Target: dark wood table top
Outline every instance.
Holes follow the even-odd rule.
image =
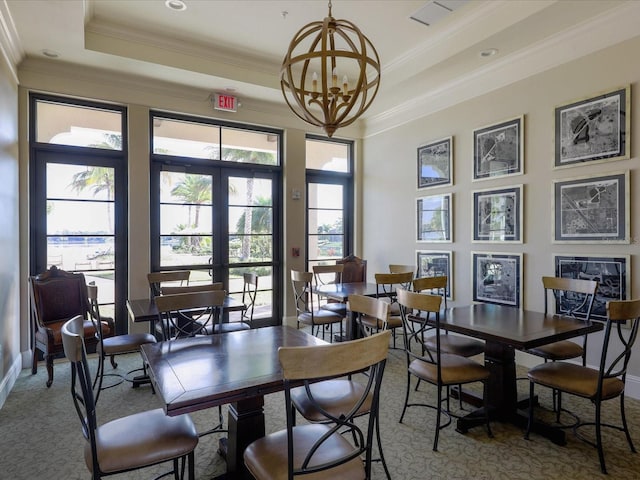
[[[141,352],[154,386],[167,414],[173,416],[283,390],[284,384],[277,354],[279,346],[306,346],[324,344],[323,340],[291,327],[283,326],[274,326],[229,333],[180,339],[141,346]]]
[[[346,301],[349,295],[354,295],[375,296],[377,293],[377,286],[375,283],[357,282],[355,283],[347,283],[322,285],[316,288],[315,292],[319,294],[324,295],[335,300]]]
[[[158,318],[158,312],[154,300],[146,298],[147,299],[127,299],[126,305],[130,318],[135,322],[143,322],[156,321]],[[243,311],[246,307],[243,303],[227,295],[222,309],[229,312],[232,311]]]
[[[586,322],[582,320],[556,315],[547,315],[543,313],[520,309],[513,307],[490,304],[475,304],[470,306],[454,307],[441,314],[441,326],[448,330],[488,341],[510,345],[517,349],[524,350],[550,343],[602,330],[604,325],[600,322]]]

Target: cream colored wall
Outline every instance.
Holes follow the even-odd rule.
[[[640,261],[638,256],[640,209],[636,208],[640,183],[640,171],[637,153],[640,142],[640,96],[636,91],[640,77],[640,64],[636,60],[640,46],[639,37],[633,40],[561,66],[510,86],[367,139],[363,143],[364,208],[363,231],[363,252],[369,263],[368,268],[370,277],[376,271],[385,271],[389,263],[414,264],[417,249],[450,250],[454,252],[454,306],[471,303],[471,251],[523,253],[524,308],[541,311],[544,307],[540,276],[554,274],[553,254],[631,254],[632,299],[640,297]],[[552,244],[552,180],[618,171],[631,170],[631,245],[601,244]],[[632,84],[631,130],[631,159],[597,164],[589,164],[557,170],[553,170],[553,108],[577,98],[592,96],[627,84]],[[472,191],[485,188],[524,183],[524,244],[490,244],[472,243]],[[472,182],[473,129],[521,115],[525,116],[525,154],[524,175]],[[418,196],[441,192],[453,192],[453,244],[424,244],[416,242],[415,202]],[[454,135],[454,186],[433,188],[418,191],[416,187],[416,148],[423,143]],[[596,335],[590,344],[588,360],[591,365],[597,362],[601,337]],[[633,358],[632,374],[640,376],[640,354]]]
[[[0,366],[0,407],[2,406],[22,366],[20,351],[20,292],[27,285],[20,274],[19,253],[19,210],[20,206],[19,195],[18,134],[18,88],[15,73],[4,57],[0,58],[0,177],[2,184],[0,191]]]

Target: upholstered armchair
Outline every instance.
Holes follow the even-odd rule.
[[[53,381],[53,362],[55,358],[64,356],[61,333],[62,325],[68,320],[79,314],[84,318],[84,337],[88,345],[96,346],[97,340],[95,326],[90,319],[91,310],[87,294],[87,287],[85,278],[82,273],[73,273],[64,271],[52,266],[49,270],[38,275],[29,277],[31,345],[33,354],[32,361],[32,374],[37,374],[38,358],[38,351],[42,352],[46,365],[48,374],[47,387],[50,387]],[[114,321],[110,318],[104,317],[100,319],[102,323],[103,336],[112,336],[115,332]]]

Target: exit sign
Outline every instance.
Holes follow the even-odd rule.
[[[214,99],[214,108],[217,110],[236,112],[237,110],[237,101],[236,97],[230,95],[224,94],[215,94]]]

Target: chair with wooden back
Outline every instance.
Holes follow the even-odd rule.
[[[591,280],[543,276],[542,280],[544,291],[544,315],[550,314],[550,298],[555,299],[560,307],[560,311],[555,311],[557,315],[569,316],[587,321],[591,319],[591,313],[599,281]],[[570,340],[556,342],[527,350],[528,353],[541,357],[548,361],[564,360],[581,357],[582,365],[586,366],[586,358],[587,336],[585,335],[581,346]]]
[[[612,301],[607,303],[607,318],[604,331],[604,337],[599,365],[597,369],[562,361],[544,363],[529,370],[528,377],[530,382],[529,417],[525,438],[529,439],[536,404],[534,388],[536,384],[550,388],[554,391],[562,392],[589,400],[595,406],[595,420],[591,422],[578,422],[574,429],[578,437],[597,448],[602,473],[607,474],[603,448],[602,427],[607,427],[624,432],[631,451],[636,452],[628,428],[624,405],[624,395],[627,370],[640,324],[640,300]],[[604,422],[601,409],[603,401],[619,398],[620,406],[621,426]],[[594,426],[596,441],[591,441],[580,434],[579,429],[587,426]],[[562,397],[558,395],[557,411],[562,409]]]
[[[560,308],[554,314],[578,318],[589,322],[598,286],[598,281],[592,280],[557,277],[543,276],[542,280],[544,292],[544,315],[551,315],[550,300],[552,297]],[[582,365],[586,366],[587,335],[583,335],[582,345],[569,340],[560,341],[527,350],[527,353],[543,358],[545,362],[566,360],[581,357]],[[557,420],[560,420],[561,409],[557,409],[558,397],[562,393],[554,391],[552,398],[553,402],[553,407],[557,414]],[[566,412],[573,416],[571,412]]]
[[[361,398],[365,386],[349,376],[315,383],[309,385],[309,393],[305,387],[298,387],[291,390],[291,400],[295,408],[308,422],[323,422],[327,419],[318,408],[331,413],[332,416],[338,418]],[[368,319],[375,321],[386,322],[389,314],[389,304],[378,299],[359,295],[350,295],[348,301],[348,308],[354,315],[354,320],[360,325],[361,320]],[[379,428],[379,419],[376,419],[376,434],[379,456],[388,479],[391,478],[384,457]],[[370,398],[356,415],[365,415],[370,413],[371,405]],[[362,337],[366,336],[362,327]]]
[[[389,272],[392,273],[416,272],[416,267],[413,265],[393,264],[389,264]]]
[[[485,420],[488,436],[493,437],[490,426],[487,389],[490,372],[485,366],[468,358],[443,352],[438,339],[442,338],[440,330],[440,309],[442,301],[442,296],[424,294],[401,289],[397,292],[403,323],[403,334],[407,365],[407,379],[405,401],[400,420],[402,424],[408,406],[422,406],[435,409],[437,414],[433,450],[437,451],[440,430],[451,424],[451,418],[448,395],[443,398],[443,388],[448,392],[450,386],[455,386],[478,382],[483,383]],[[431,404],[409,402],[409,398],[412,376],[436,386],[438,398]],[[436,350],[432,351],[424,346],[425,331],[431,330],[435,325]],[[449,420],[443,425],[441,421],[443,413]],[[442,406],[445,399],[447,406]]]
[[[71,393],[74,405],[82,426],[82,432],[86,442],[84,452],[85,463],[94,480],[110,475],[131,471],[166,462],[172,462],[176,480],[188,462],[188,479],[193,480],[195,476],[194,451],[198,443],[198,438],[195,426],[189,415],[167,416],[161,408],[142,412],[113,420],[98,426],[95,401],[93,394],[91,378],[85,349],[83,317],[78,315],[63,324],[60,334],[64,352],[71,365]]]
[[[342,279],[343,283],[350,283],[367,282],[367,261],[353,255],[350,255],[336,261],[336,264],[343,265],[344,269],[343,268]]]
[[[173,271],[163,271],[151,272],[147,274],[147,277],[151,292],[152,298],[161,295],[161,289],[163,285],[170,284],[174,286],[183,286],[188,285],[191,271],[187,270],[177,270]]]
[[[253,316],[256,303],[258,288],[258,275],[250,272],[245,272],[243,275],[243,285],[242,302],[245,306],[245,308],[242,312],[241,316],[241,320],[246,323],[253,329]]]
[[[160,295],[154,299],[158,312],[159,322],[163,327],[163,335],[165,340],[176,338],[189,337],[208,334],[214,331],[214,325],[222,320],[222,309],[226,295],[225,290],[210,289]]]
[[[204,326],[204,330],[196,332],[199,334],[224,333],[236,331],[247,330],[251,328],[251,325],[243,320],[230,322],[225,320],[225,316],[220,314],[216,309],[206,309],[197,313],[189,312],[189,316],[200,324]],[[183,286],[169,286],[161,288],[162,296],[189,293],[216,291],[223,291],[224,286],[222,282],[216,282],[202,284]],[[215,318],[208,318],[213,314]],[[197,325],[192,326],[197,327]]]
[[[342,322],[344,317],[337,313],[321,308],[317,308],[314,299],[315,293],[313,287],[313,273],[291,270],[291,282],[293,291],[296,310],[298,329],[301,322],[302,323],[310,326],[313,335],[318,335],[321,328],[322,330],[322,337],[325,338],[325,331],[328,326],[330,333],[330,339],[334,340],[333,329],[334,324],[339,324],[340,332],[342,336]]]
[[[342,285],[342,277],[344,269],[344,265],[340,264],[336,264],[332,265],[317,265],[313,266],[313,270],[316,289],[321,286],[332,284]],[[319,304],[321,308],[337,313],[344,317],[346,317],[347,310],[346,303],[337,301],[330,299],[326,300],[319,298]]]
[[[244,461],[250,473],[258,480],[293,478],[298,476],[302,478],[371,479],[371,470],[373,438],[377,423],[379,408],[379,394],[387,357],[390,332],[386,331],[380,334],[348,342],[307,347],[281,347],[277,353],[282,367],[285,387],[286,430],[269,434],[251,443],[244,451]],[[368,370],[368,376],[356,393],[341,405],[338,398],[330,409],[322,408],[321,403],[327,400],[324,395],[316,397],[315,393],[323,393],[321,389],[313,388],[316,381],[360,373]],[[319,417],[314,422],[296,425],[292,391],[302,382],[308,405]],[[369,410],[368,421],[364,422],[355,421],[363,415],[363,410]],[[350,431],[357,441],[351,442],[343,435],[343,431]]]
[[[53,362],[55,358],[65,356],[60,332],[64,323],[77,315],[84,317],[84,338],[90,346],[95,346],[97,342],[96,331],[94,324],[89,318],[92,312],[87,295],[87,284],[83,274],[63,271],[53,265],[48,271],[35,276],[30,276],[28,281],[30,304],[30,319],[32,358],[32,374],[36,374],[38,363],[38,351],[42,352],[48,373],[47,388],[53,383]],[[115,335],[115,327],[113,319],[106,317],[95,320],[102,322],[102,337],[109,337]]]
[[[397,302],[397,290],[402,289],[409,289],[414,275],[413,271],[407,271],[400,273],[375,273],[376,293],[376,297],[390,304],[390,312],[386,328],[393,330],[393,348],[396,348],[396,337],[395,333],[396,329],[401,329],[402,325],[402,321],[400,313],[400,308]],[[381,324],[377,327],[376,331],[381,330]]]
[[[484,353],[485,344],[482,341],[461,335],[449,335],[449,332],[445,330],[439,339],[440,347],[443,352],[458,355],[465,357],[470,357]],[[447,308],[447,289],[448,276],[438,276],[436,277],[423,277],[413,280],[412,284],[414,292],[418,292],[438,295],[442,296],[445,313]],[[425,347],[433,351],[437,349],[436,340],[434,336],[427,336],[424,341]]]

